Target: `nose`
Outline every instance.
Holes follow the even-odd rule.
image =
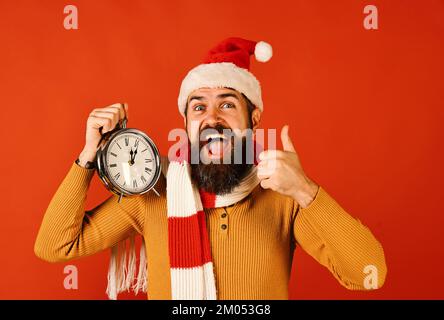
[[[208,107],[206,114],[203,125],[208,125],[212,127],[221,122],[222,122],[222,118],[221,120],[219,109],[215,107],[210,107],[209,109]]]

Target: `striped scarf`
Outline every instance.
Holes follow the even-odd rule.
[[[215,195],[198,189],[191,179],[191,167],[188,161],[179,158],[168,162],[167,158],[162,160],[162,169],[167,181],[168,248],[169,252],[172,296],[172,300],[217,300],[217,295],[210,244],[206,223],[204,208],[215,208],[228,206],[236,203],[247,197],[259,183],[257,176],[257,170],[254,165],[249,173],[231,193],[224,195]],[[130,237],[130,251],[128,259],[126,252],[126,243],[121,243],[112,248],[111,260],[108,275],[108,284],[107,293],[110,299],[116,299],[119,292],[128,291],[132,288],[136,294],[140,291],[146,292],[147,288],[146,259],[145,246],[143,242],[140,250],[139,269],[136,283],[134,284],[136,269],[134,238]]]
[[[199,190],[191,181],[191,167],[188,162],[171,161],[168,168],[167,179],[168,236],[169,242],[170,265],[172,296],[172,300],[183,300],[187,299],[202,300],[216,300],[217,296],[210,245],[203,208],[212,208],[229,206],[245,198],[259,183],[255,166],[250,172],[230,194],[224,195],[210,194]]]

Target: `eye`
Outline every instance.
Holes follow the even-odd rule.
[[[202,105],[197,105],[193,107],[193,110],[196,111],[200,111],[204,110],[205,107]]]
[[[231,103],[223,103],[221,106],[221,108],[234,108],[235,106]]]

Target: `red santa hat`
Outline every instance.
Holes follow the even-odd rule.
[[[203,63],[192,69],[187,75],[182,82],[178,99],[179,112],[184,116],[185,109],[187,104],[188,96],[195,90],[202,88],[232,88],[242,93],[262,112],[263,108],[260,83],[253,74],[249,71],[250,63],[250,55],[254,54],[257,60],[261,62],[267,62],[272,56],[272,49],[271,45],[263,41],[257,42],[239,38],[228,38],[220,43],[209,51]]]

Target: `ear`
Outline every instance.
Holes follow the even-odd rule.
[[[187,116],[186,116],[188,113],[188,102],[187,102],[185,107],[185,111],[183,115],[182,114],[183,118],[185,130],[187,127]]]
[[[261,117],[261,111],[257,107],[252,111],[251,115],[251,119],[253,132],[254,134],[256,130],[259,126]]]

